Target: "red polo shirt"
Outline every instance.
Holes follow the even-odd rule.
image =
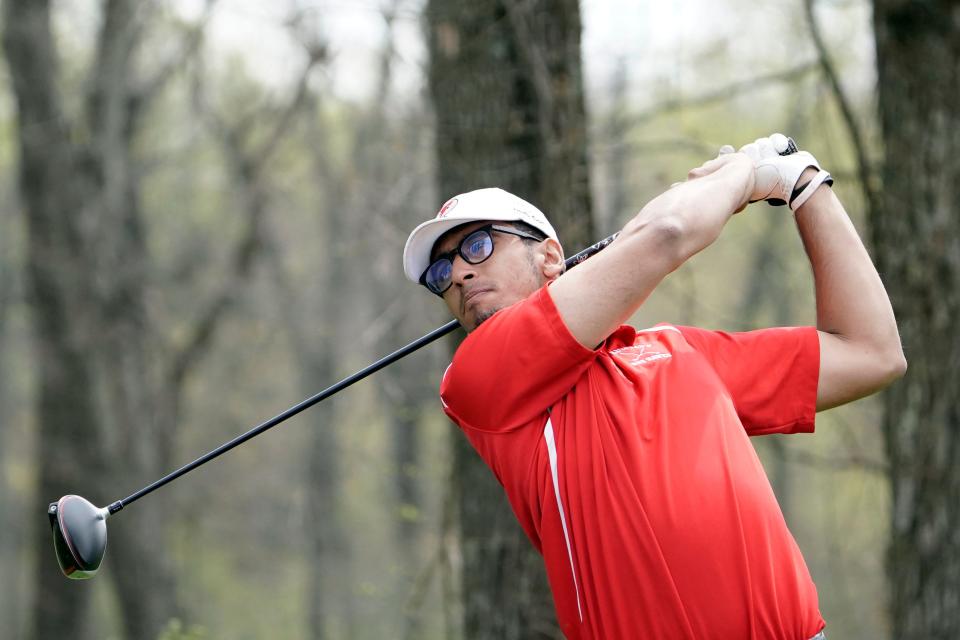
[[[823,628],[814,585],[748,436],[813,431],[819,363],[819,341],[814,328],[782,328],[734,334],[663,325],[640,332],[623,325],[594,352],[580,345],[567,329],[545,287],[525,300],[498,312],[462,342],[440,385],[444,407],[499,479],[525,532],[544,558],[560,624],[567,637],[609,640],[634,638],[739,640],[746,639],[806,640]]]

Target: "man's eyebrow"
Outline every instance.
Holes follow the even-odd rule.
[[[439,255],[443,254],[455,249],[456,244],[450,249],[445,250],[447,251],[441,251],[440,248],[443,243],[440,239],[434,245],[432,249],[430,254],[430,258],[431,262],[436,259]]]
[[[457,232],[461,230],[461,226],[466,226],[471,223],[465,223],[467,224],[452,228],[446,232],[435,242],[430,254],[431,263],[439,255],[443,253],[447,253],[456,249],[456,247],[463,238],[464,236],[459,237],[452,247],[451,247],[445,251],[440,251],[440,247],[451,237],[456,237]]]

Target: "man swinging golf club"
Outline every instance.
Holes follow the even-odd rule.
[[[451,198],[434,218],[418,226],[407,240],[403,258],[405,274],[439,296],[468,333],[443,377],[440,393],[444,411],[460,427],[503,486],[519,522],[544,559],[560,625],[568,639],[758,639],[801,640],[824,637],[816,589],[747,436],[814,431],[814,413],[876,392],[903,374],[906,366],[891,305],[873,264],[817,160],[778,133],[734,151],[729,147],[644,207],[605,250],[576,268],[565,272],[562,248],[550,223],[536,207],[499,189],[480,189]],[[623,324],[667,275],[716,239],[730,216],[759,199],[791,206],[814,274],[817,326],[766,329],[734,334],[663,324],[639,331]]]

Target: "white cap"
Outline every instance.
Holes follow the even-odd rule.
[[[543,232],[548,237],[558,241],[556,232],[546,217],[537,207],[510,193],[498,188],[483,188],[455,196],[445,203],[434,218],[417,226],[407,239],[403,255],[404,274],[412,281],[418,282],[421,275],[429,265],[431,252],[435,243],[444,233],[462,224],[479,221],[521,221]]]

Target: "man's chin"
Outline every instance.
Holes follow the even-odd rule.
[[[490,308],[488,309],[477,309],[473,315],[473,319],[472,328],[468,329],[468,332],[476,329],[484,322],[495,314],[500,308]]]

